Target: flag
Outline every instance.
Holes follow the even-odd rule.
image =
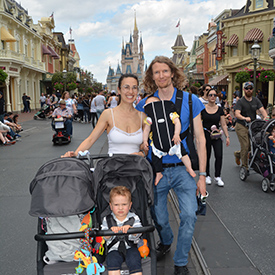
[[[176,28],[180,26],[180,18],[176,26]]]
[[[52,12],[52,14],[48,17],[53,18],[54,12]]]
[[[71,36],[72,33],[72,28],[70,26],[69,32]]]

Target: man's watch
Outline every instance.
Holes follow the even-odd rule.
[[[199,172],[199,176],[205,176],[206,177],[207,176],[206,172]]]

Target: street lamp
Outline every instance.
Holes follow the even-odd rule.
[[[66,90],[66,81],[67,75],[67,71],[64,67],[64,71],[63,69],[62,74],[64,81],[64,85],[65,83],[64,88],[64,93]]]
[[[254,43],[251,48],[251,56],[254,62],[254,75],[253,80],[254,84],[253,95],[254,97],[256,93],[256,73],[257,61],[259,60],[260,56],[260,52],[261,48],[259,44],[257,42],[259,41],[255,40]]]

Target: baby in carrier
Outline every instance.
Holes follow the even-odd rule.
[[[125,261],[128,267],[131,274],[138,275],[142,275],[141,257],[136,244],[139,240],[140,234],[132,234],[134,235],[116,236],[108,236],[104,237],[107,244],[108,252],[106,260],[108,272],[109,275],[120,275],[121,264]],[[127,233],[128,229],[134,227],[142,227],[139,217],[137,215],[130,211],[132,203],[131,200],[131,193],[129,189],[124,186],[115,186],[110,192],[109,204],[111,209],[112,213],[103,218],[102,225],[102,230],[111,229],[115,233],[122,231],[123,233]]]
[[[155,172],[156,172],[155,185],[157,185],[160,180],[163,176],[161,172],[163,171],[162,162],[162,157],[168,154],[171,155],[175,155],[182,161],[186,168],[186,171],[193,177],[197,176],[192,168],[191,161],[185,149],[184,148],[180,138],[181,126],[179,116],[176,112],[176,108],[172,101],[162,101],[163,103],[161,109],[159,109],[160,104],[154,104],[162,102],[159,98],[155,97],[149,97],[146,102],[146,105],[144,106],[145,112],[147,116],[145,123],[146,125],[144,129],[143,144],[148,147],[148,139],[152,127],[152,134],[150,138],[152,140],[151,144],[152,148],[152,165]],[[155,107],[157,110],[156,112]]]

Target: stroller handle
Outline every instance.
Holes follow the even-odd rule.
[[[135,228],[130,228],[127,233],[121,233],[123,232],[115,233],[111,230],[104,230],[94,229],[89,233],[90,237],[105,236],[123,235],[127,235],[141,233],[153,232],[156,228],[152,225],[148,225],[148,226],[139,227]],[[41,234],[36,234],[35,236],[35,240],[38,241],[53,241],[71,239],[85,238],[84,234],[86,233],[82,232],[71,232],[71,233],[51,234],[45,234],[47,235]]]

